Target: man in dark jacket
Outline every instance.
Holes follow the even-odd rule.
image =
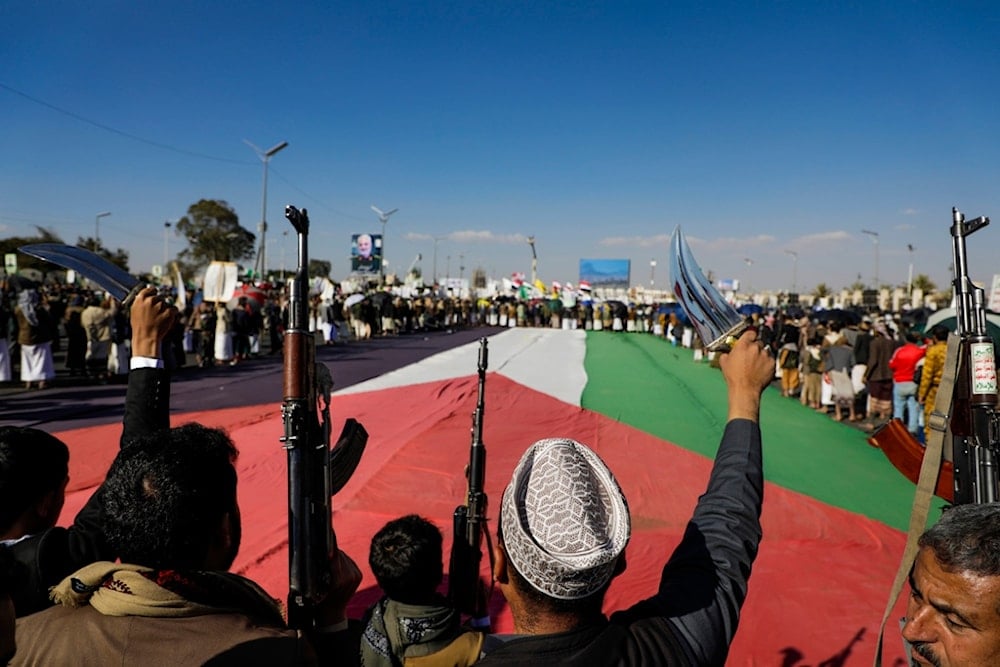
[[[51,489],[58,496],[44,502],[43,507],[58,505],[54,515],[43,521],[37,517],[28,522],[29,527],[16,536],[8,535],[8,546],[17,562],[13,589],[11,593],[18,616],[27,615],[51,605],[47,589],[79,567],[98,560],[115,558],[106,543],[101,525],[102,493],[100,487],[91,497],[75,518],[72,526],[66,528],[54,526],[61,506],[66,477],[64,472],[61,481]],[[160,355],[160,343],[169,330],[176,316],[176,310],[159,297],[154,288],[147,288],[138,295],[132,306],[132,369],[126,394],[124,424],[121,440],[122,447],[139,436],[169,428],[169,380]],[[10,468],[0,472],[8,480],[31,476],[27,471]],[[25,512],[38,514],[39,503],[25,505]],[[36,432],[35,439],[42,436],[56,440],[53,436]],[[45,493],[38,498],[45,500]]]
[[[760,394],[772,380],[774,361],[749,330],[719,362],[729,390],[729,418],[705,494],[700,499],[682,541],[665,566],[656,595],[608,618],[602,614],[603,600],[611,580],[625,569],[624,549],[631,533],[628,506],[611,472],[595,453],[579,442],[563,439],[542,440],[528,449],[515,470],[501,501],[499,539],[495,549],[494,575],[512,611],[517,636],[490,639],[483,665],[724,665],[747,588],[747,581],[761,535],[760,516],[763,488],[759,418]]]

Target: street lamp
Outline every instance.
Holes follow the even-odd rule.
[[[289,145],[287,141],[282,141],[266,151],[262,150],[244,138],[244,142],[254,150],[263,163],[262,211],[261,222],[259,226],[260,238],[260,247],[255,265],[255,271],[261,278],[266,270],[266,251],[265,240],[267,228],[266,217],[268,170],[268,163],[271,157]]]
[[[95,220],[95,250],[99,249],[100,243],[100,237],[99,226],[100,218],[110,216],[112,212],[108,211],[97,213]]]
[[[168,236],[169,230],[172,225],[171,221],[165,221],[164,224],[164,252],[163,269],[165,274],[166,272],[168,260]]]
[[[460,254],[459,256],[460,270],[460,280],[462,280],[464,276],[464,254]]]
[[[287,239],[288,235],[288,230],[283,231],[282,247],[281,266],[281,272],[282,276],[281,281],[284,286],[285,280],[286,269],[285,252]]]
[[[750,282],[750,269],[755,261],[750,258],[744,258],[743,260],[747,267],[747,277],[745,291],[752,297],[752,290]]]
[[[879,234],[874,231],[861,229],[862,233],[872,237],[874,246],[875,262],[875,268],[874,275],[875,286],[876,293],[879,289],[879,247],[878,249],[879,241]]]
[[[436,286],[438,281],[437,268],[437,245],[440,240],[446,240],[448,236],[442,236],[440,237],[434,237],[434,243],[433,266],[433,281]]]
[[[398,207],[387,212],[382,211],[372,204],[371,209],[376,212],[382,225],[381,248],[381,253],[382,259],[380,263],[380,276],[385,276],[385,266],[387,263],[385,243],[385,234],[386,224],[390,216],[399,210]]]
[[[798,253],[794,251],[786,249],[784,252],[792,256],[793,258],[792,288],[791,293],[797,293],[797,269]]]
[[[531,280],[533,286],[536,283],[537,279],[537,256],[535,248],[535,236],[530,236],[526,239],[531,249],[532,255],[532,273]]]
[[[913,291],[912,287],[913,283],[913,252],[915,248],[912,244],[907,244],[909,255],[908,287],[908,297],[911,301],[912,306],[912,301]]]
[[[652,291],[655,285],[655,274],[656,260],[651,258],[650,263],[650,287]]]

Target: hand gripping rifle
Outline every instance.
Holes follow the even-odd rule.
[[[486,451],[482,436],[484,412],[485,383],[488,360],[487,338],[483,337],[480,342],[478,362],[478,399],[472,422],[470,457],[465,473],[468,481],[466,503],[457,507],[453,517],[454,536],[450,557],[448,595],[453,607],[477,620],[487,617],[487,600],[480,592],[480,565],[482,557],[482,542],[485,534],[491,560],[492,554],[489,535],[486,525],[487,496],[484,490],[486,462]]]
[[[308,629],[313,626],[316,606],[324,600],[332,586],[330,564],[337,547],[332,525],[332,496],[344,485],[356,468],[367,441],[366,429],[353,419],[347,419],[336,447],[330,450],[330,396],[333,382],[326,364],[316,364],[315,338],[308,325],[308,241],[309,221],[307,212],[288,205],[284,214],[298,233],[298,268],[290,285],[288,305],[288,324],[284,340],[282,419],[285,432],[281,440],[287,452],[289,511],[288,517],[289,565],[288,622],[291,628]]]

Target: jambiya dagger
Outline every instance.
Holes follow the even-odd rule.
[[[61,244],[48,243],[46,244],[34,244],[19,247],[19,251],[37,258],[77,272],[84,277],[94,282],[122,304],[122,308],[127,311],[135,297],[145,284],[121,268],[93,252],[83,248]]]

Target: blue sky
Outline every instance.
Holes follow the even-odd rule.
[[[53,229],[68,242],[94,234],[97,212],[104,245],[129,250],[134,271],[163,261],[164,222],[178,219],[201,197],[226,200],[245,226],[256,233],[261,214],[262,166],[245,139],[262,148],[290,142],[270,163],[268,191],[268,266],[293,265],[294,246],[281,213],[286,202],[310,209],[312,256],[332,262],[335,279],[347,273],[351,234],[381,231],[372,206],[400,209],[387,224],[385,253],[391,267],[406,269],[419,253],[425,275],[431,275],[436,237],[438,276],[481,267],[495,276],[531,271],[528,236],[535,235],[540,278],[574,282],[581,258],[631,258],[633,283],[644,283],[666,284],[667,239],[680,223],[703,269],[762,288],[810,290],[821,281],[834,288],[875,279],[876,247],[862,229],[876,231],[879,282],[905,284],[910,260],[940,285],[949,281],[951,207],[997,220],[970,240],[970,272],[981,281],[1000,271],[1000,155],[1000,6],[990,2],[486,2],[292,3],[231,2],[0,2],[0,236],[32,234],[35,224]],[[180,250],[183,240],[169,234],[169,256]]]

